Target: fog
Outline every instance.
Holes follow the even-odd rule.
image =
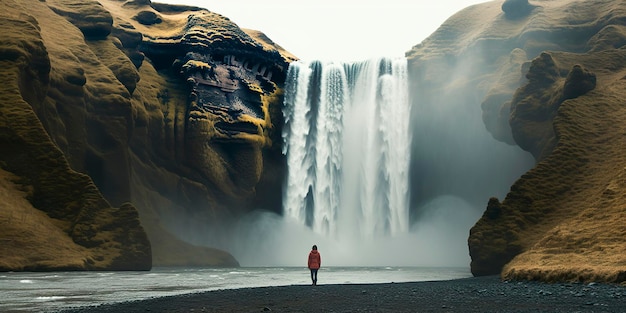
[[[487,90],[471,84],[445,89],[445,81],[435,90],[418,85],[415,73],[409,73],[411,114],[408,127],[411,138],[408,183],[409,188],[406,227],[400,232],[389,231],[366,233],[355,231],[362,223],[362,212],[355,214],[324,208],[324,226],[331,222],[331,227],[318,227],[310,219],[314,214],[304,205],[296,215],[271,213],[259,209],[230,224],[211,227],[199,220],[179,221],[173,228],[176,234],[195,244],[219,248],[229,252],[244,266],[306,266],[306,259],[312,245],[317,245],[322,256],[322,266],[409,266],[468,267],[470,262],[467,242],[469,231],[485,210],[489,197],[503,198],[517,178],[534,165],[531,155],[517,147],[497,141],[488,133],[482,120],[481,104]],[[372,37],[378,37],[376,47],[393,47],[383,40],[406,40],[407,36],[392,36],[387,33],[376,33],[382,29],[416,29],[415,38],[391,51],[374,51],[379,55],[401,55],[432,32],[448,17],[468,4],[483,1],[441,2],[449,4],[445,16],[433,20],[421,19],[410,13],[428,14],[428,5],[420,9],[401,10],[404,14],[392,14],[394,6],[385,6],[381,1],[364,6],[312,6],[323,11],[318,14],[300,14],[299,6],[263,6],[274,11],[241,10],[221,11],[217,4],[213,8],[245,27],[250,27],[264,31],[276,42],[300,57],[312,59],[360,59],[376,49],[365,46]],[[446,80],[463,82],[479,75],[475,60],[484,59],[478,50],[476,55],[457,60],[453,68],[432,70],[428,72],[451,76]],[[341,167],[355,173],[362,169],[361,161],[377,151],[352,151]],[[371,123],[362,124],[362,118],[357,118],[357,129],[344,131],[359,133],[378,128],[393,128],[394,124],[382,126]],[[357,198],[342,201],[356,208],[369,193],[352,192]],[[347,10],[343,13],[334,10],[323,23],[318,20],[328,7]],[[367,18],[365,14],[349,14],[365,8],[374,10],[376,18]],[[350,26],[347,34],[333,22],[337,15],[343,17],[342,24]],[[251,17],[237,16],[238,11],[251,12],[263,21],[252,22]],[[301,185],[299,195],[313,194],[309,185]],[[376,195],[375,204],[388,203],[388,197]],[[368,39],[358,39],[358,44],[351,44],[350,38],[360,38],[356,34],[366,34]],[[360,143],[344,139],[345,146],[358,147]],[[353,185],[361,183],[362,177],[350,176]],[[419,26],[408,25],[409,20],[426,24]],[[281,24],[276,22],[276,12],[281,12]],[[418,30],[429,29],[425,35],[417,35]],[[333,220],[337,217],[350,217],[354,220]],[[305,166],[298,173],[313,172]],[[308,177],[300,177],[303,184],[310,182]],[[383,15],[391,20],[383,22],[381,12],[388,13]],[[306,137],[310,133],[307,127],[302,133]],[[307,23],[305,18],[313,18],[316,22]],[[317,197],[328,193],[323,190],[317,193]],[[392,26],[399,21],[407,24]],[[336,210],[347,210],[339,205]],[[377,27],[371,31],[366,27]],[[381,23],[390,27],[380,27]]]
[[[330,227],[316,229],[313,223],[307,223],[303,217],[298,218],[288,214],[279,215],[258,209],[231,224],[212,227],[198,220],[183,222],[176,233],[195,244],[218,248],[229,252],[244,266],[306,266],[306,259],[312,245],[317,245],[322,256],[323,266],[414,266],[437,267],[469,267],[470,259],[467,241],[470,229],[484,212],[489,198],[493,196],[503,199],[515,180],[534,165],[531,155],[517,147],[497,141],[486,130],[482,120],[480,103],[485,91],[476,91],[470,86],[442,93],[414,89],[409,129],[412,137],[411,148],[409,188],[411,199],[408,209],[411,217],[406,220],[408,231],[358,232],[363,223],[363,213],[337,214],[349,219],[330,220]],[[347,163],[357,164],[369,154],[375,154],[377,150],[345,154]],[[362,198],[342,202],[361,206]],[[311,173],[307,167],[298,169],[296,173]],[[305,184],[299,194],[303,197],[309,189]],[[361,180],[357,177],[349,177],[353,185]],[[454,71],[460,75],[469,75],[470,71]],[[297,180],[303,184],[311,180],[305,177]],[[340,204],[336,210],[349,210]],[[307,201],[304,201],[302,212],[306,212]],[[375,129],[386,129],[375,124]],[[358,197],[363,192],[352,192]],[[318,197],[328,194],[320,191]],[[421,98],[415,95],[422,91]],[[388,199],[379,203],[389,203]]]
[[[364,238],[335,238],[319,234],[295,220],[264,211],[256,211],[246,216],[219,236],[207,235],[203,241],[207,245],[220,248],[230,252],[244,266],[299,266],[306,267],[307,256],[313,244],[317,245],[322,258],[322,266],[413,266],[436,267],[468,267],[470,260],[467,250],[467,231],[478,217],[474,209],[461,199],[453,196],[442,196],[431,201],[424,207],[425,213],[419,222],[412,226],[411,231],[402,235]],[[197,232],[193,237],[200,239]]]
[[[479,112],[472,112],[467,106],[479,106],[473,110],[480,110],[479,104],[473,104],[463,100],[456,100],[459,102],[430,103],[441,111],[443,107],[448,106],[448,113],[423,110],[423,115],[414,119],[414,141],[412,151],[411,187],[412,193],[413,220],[419,219],[422,213],[420,207],[434,198],[444,195],[453,195],[463,199],[478,212],[483,212],[490,197],[504,198],[512,185],[519,176],[532,167],[534,161],[531,155],[516,146],[512,146],[496,141],[484,128]]]
[[[413,97],[409,131],[413,140],[404,144],[411,145],[410,179],[409,191],[412,199],[408,209],[411,216],[404,221],[408,226],[402,231],[362,231],[366,220],[362,207],[349,214],[340,212],[363,204],[362,192],[351,192],[358,199],[342,200],[336,220],[331,219],[331,232],[326,228],[316,228],[314,223],[306,223],[304,216],[309,202],[301,198],[301,215],[276,214],[260,210],[251,213],[220,231],[210,230],[204,225],[186,229],[184,238],[193,238],[194,243],[223,249],[233,254],[242,266],[306,266],[306,258],[313,244],[318,245],[325,266],[414,266],[437,267],[468,267],[470,262],[467,241],[470,229],[484,212],[489,197],[496,196],[502,199],[515,180],[534,164],[532,157],[521,149],[495,140],[486,130],[481,117],[480,101],[484,96],[480,91],[472,92],[462,89],[442,94],[423,94],[422,98]],[[383,149],[399,149],[397,143],[386,148],[380,147],[345,154],[345,162],[353,166],[370,154],[385,153]],[[297,168],[299,195],[303,198],[309,189],[305,184],[324,175],[306,178],[306,173],[312,173],[310,167]],[[348,180],[352,186],[361,180],[353,169]],[[300,152],[295,164],[317,164],[303,161],[306,158]],[[388,165],[379,165],[369,170],[376,172]],[[318,192],[317,197],[326,199],[327,192]],[[375,215],[375,219],[386,219],[386,213]],[[371,129],[385,130],[388,126],[377,125]],[[312,149],[299,145],[299,152]],[[344,118],[345,127],[349,127],[350,118]],[[363,124],[357,123],[354,128],[362,130]],[[456,71],[460,76],[469,72]],[[389,196],[377,193],[377,198]],[[345,164],[341,168],[348,169],[352,167]],[[361,97],[359,103],[368,102]],[[324,133],[316,129],[315,134]],[[303,137],[300,142],[308,141]],[[396,120],[391,125],[398,125]]]

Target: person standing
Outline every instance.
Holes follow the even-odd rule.
[[[308,262],[308,269],[309,267],[311,273],[312,285],[316,285],[317,283],[317,275],[318,271],[321,266],[321,257],[317,249],[317,245],[313,245],[311,252],[309,253]]]

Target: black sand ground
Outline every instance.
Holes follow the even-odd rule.
[[[343,284],[310,286],[300,285],[223,290],[151,299],[146,300],[68,310],[63,312],[243,312],[497,312],[626,312],[626,286],[599,284],[566,283],[548,284],[533,282],[502,282],[497,276],[444,281],[376,284]]]

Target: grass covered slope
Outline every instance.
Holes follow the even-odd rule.
[[[0,52],[0,146],[1,188],[3,195],[0,205],[3,226],[0,230],[2,241],[0,270],[51,270],[108,269],[145,270],[151,267],[150,244],[140,223],[136,209],[128,203],[115,209],[105,200],[89,177],[71,169],[65,157],[48,135],[31,106],[42,101],[50,87],[51,61],[42,37],[41,26],[33,16],[25,13],[42,9],[40,2],[9,1],[2,2],[3,9],[0,14],[3,33]]]
[[[622,1],[587,0],[573,1],[507,1],[488,2],[470,7],[454,15],[430,37],[407,53],[413,69],[422,73],[416,80],[438,90],[464,88],[482,94],[481,106],[485,126],[495,139],[519,146],[532,154],[537,161],[536,166],[514,183],[505,199],[491,198],[482,217],[471,230],[468,241],[473,275],[501,274],[505,279],[529,279],[551,281],[591,281],[622,282],[626,280],[626,210],[624,172],[626,165],[624,139],[626,134],[625,115],[626,14],[626,4]],[[524,10],[510,11],[520,5]]]
[[[33,207],[31,203],[26,200],[27,193],[22,191],[20,186],[12,182],[19,177],[3,170],[0,176],[0,196],[3,200],[0,212],[0,219],[2,226],[2,236],[0,248],[0,269],[14,271],[18,270],[67,269],[78,269],[84,267],[86,258],[89,254],[88,249],[73,242],[68,234],[55,224],[53,219],[41,211]]]
[[[226,17],[197,7],[153,3],[148,0],[23,0],[0,1],[0,24],[4,32],[0,40],[1,83],[0,102],[0,168],[3,172],[5,200],[0,201],[2,221],[12,225],[0,230],[0,239],[12,243],[4,247],[0,263],[10,259],[6,270],[64,268],[87,269],[146,269],[153,265],[238,266],[238,262],[227,252],[181,240],[185,231],[193,231],[192,226],[205,230],[224,223],[222,218],[244,213],[252,206],[262,203],[277,210],[276,199],[280,199],[280,175],[282,163],[279,142],[281,121],[282,81],[288,62],[295,58],[260,32],[241,29]],[[42,225],[41,230],[60,237],[50,241],[31,235],[26,243],[19,232],[32,233],[34,225]],[[58,255],[52,256],[54,245],[46,250],[42,242],[59,243]],[[40,253],[47,256],[40,262],[28,257]],[[20,225],[14,217],[32,219]],[[256,185],[261,185],[262,192],[257,194]]]
[[[551,281],[595,281],[618,282],[626,281],[626,157],[625,150],[626,126],[623,121],[626,117],[626,79],[626,50],[620,49],[583,54],[551,53],[559,68],[570,68],[577,64],[582,64],[597,77],[597,85],[595,89],[577,98],[567,100],[560,104],[553,120],[556,143],[554,150],[530,172],[514,185],[501,207],[501,216],[495,219],[510,225],[513,220],[515,224],[511,229],[518,229],[518,237],[526,239],[524,251],[504,267],[503,278],[536,279]],[[516,98],[529,97],[522,88]],[[553,84],[563,86],[565,78],[561,78]]]

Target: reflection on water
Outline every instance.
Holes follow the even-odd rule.
[[[49,312],[71,307],[135,300],[211,290],[269,286],[309,284],[309,273],[306,268],[290,267],[260,268],[156,268],[149,272],[54,272],[50,273],[18,272],[0,273],[0,292],[1,296],[0,311]],[[442,280],[471,277],[469,268],[428,268],[406,267],[325,267],[319,271],[319,284],[372,283]]]

